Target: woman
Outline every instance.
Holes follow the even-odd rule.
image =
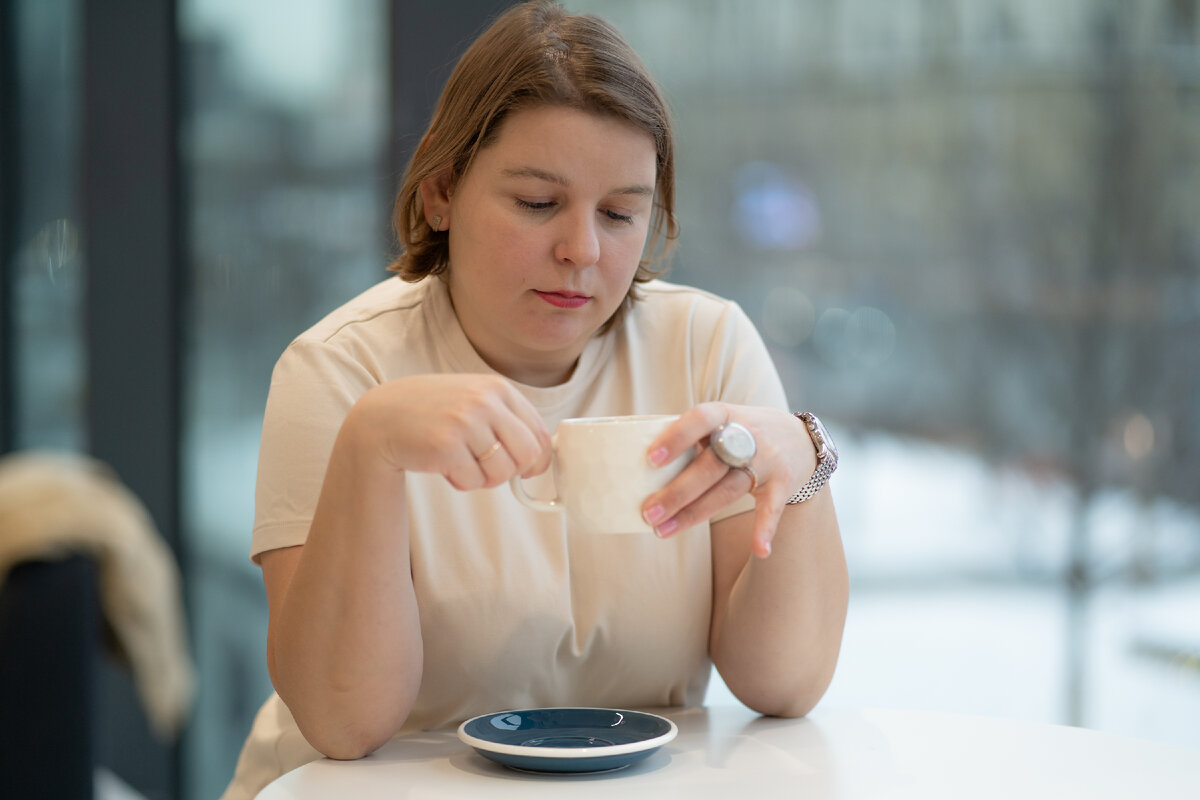
[[[847,578],[833,504],[809,429],[788,412],[779,379],[755,330],[737,306],[703,292],[658,281],[651,262],[676,236],[672,134],[664,102],[637,56],[609,25],[541,0],[509,10],[471,46],[451,76],[397,198],[394,224],[405,248],[392,277],[343,306],[291,344],[274,370],[264,422],[252,556],[262,566],[269,603],[268,665],[277,692],[261,710],[226,798],[248,797],[277,775],[321,755],[350,760],[371,752],[399,731],[445,727],[474,714],[506,708],[554,705],[641,707],[699,704],[713,663],[742,702],[765,714],[803,715],[819,700],[833,675],[847,605]],[[700,445],[693,464],[642,508],[658,537],[574,534],[559,517],[526,511],[503,485],[516,474],[542,481],[550,460],[550,431],[564,417],[680,413],[646,455],[656,465]],[[716,431],[751,433],[758,445],[751,458],[711,446]]]

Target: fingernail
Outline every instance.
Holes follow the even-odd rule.
[[[656,466],[660,466],[667,461],[668,449],[662,446],[651,451],[649,455],[650,463]]]
[[[757,555],[761,558],[766,558],[770,556],[771,552],[771,545],[769,541],[761,540],[757,542]]]
[[[665,509],[660,505],[654,505],[645,511],[644,518],[649,525],[653,526],[665,516]]]
[[[675,531],[678,527],[678,522],[674,519],[670,519],[655,528],[655,533],[660,537],[666,537]]]

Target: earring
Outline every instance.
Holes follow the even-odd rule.
[[[432,229],[436,232],[440,231],[442,218],[441,216],[434,216],[432,223]]]

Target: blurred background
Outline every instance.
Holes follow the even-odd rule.
[[[568,9],[604,15],[624,32],[662,83],[677,119],[681,243],[670,278],[737,299],[761,328],[796,407],[820,412],[840,445],[843,462],[834,482],[853,589],[841,665],[824,704],[920,708],[1072,724],[1200,749],[1200,63],[1200,0],[568,0]],[[391,196],[450,66],[504,0],[255,0],[110,1],[6,0],[0,17],[0,452],[47,448],[90,453],[109,463],[147,505],[181,565],[200,687],[190,724],[178,744],[161,743],[147,730],[126,675],[116,668],[101,675],[99,761],[144,798],[214,798],[225,786],[254,712],[270,690],[264,662],[266,611],[260,573],[248,560],[258,437],[271,365],[292,337],[386,273]],[[729,699],[717,680],[709,699]]]

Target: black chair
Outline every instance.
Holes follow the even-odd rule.
[[[57,800],[92,800],[94,792],[94,719],[95,671],[101,645],[102,617],[97,588],[97,567],[92,558],[74,556],[58,561],[29,561],[13,567],[0,584],[0,799],[53,798]]]

